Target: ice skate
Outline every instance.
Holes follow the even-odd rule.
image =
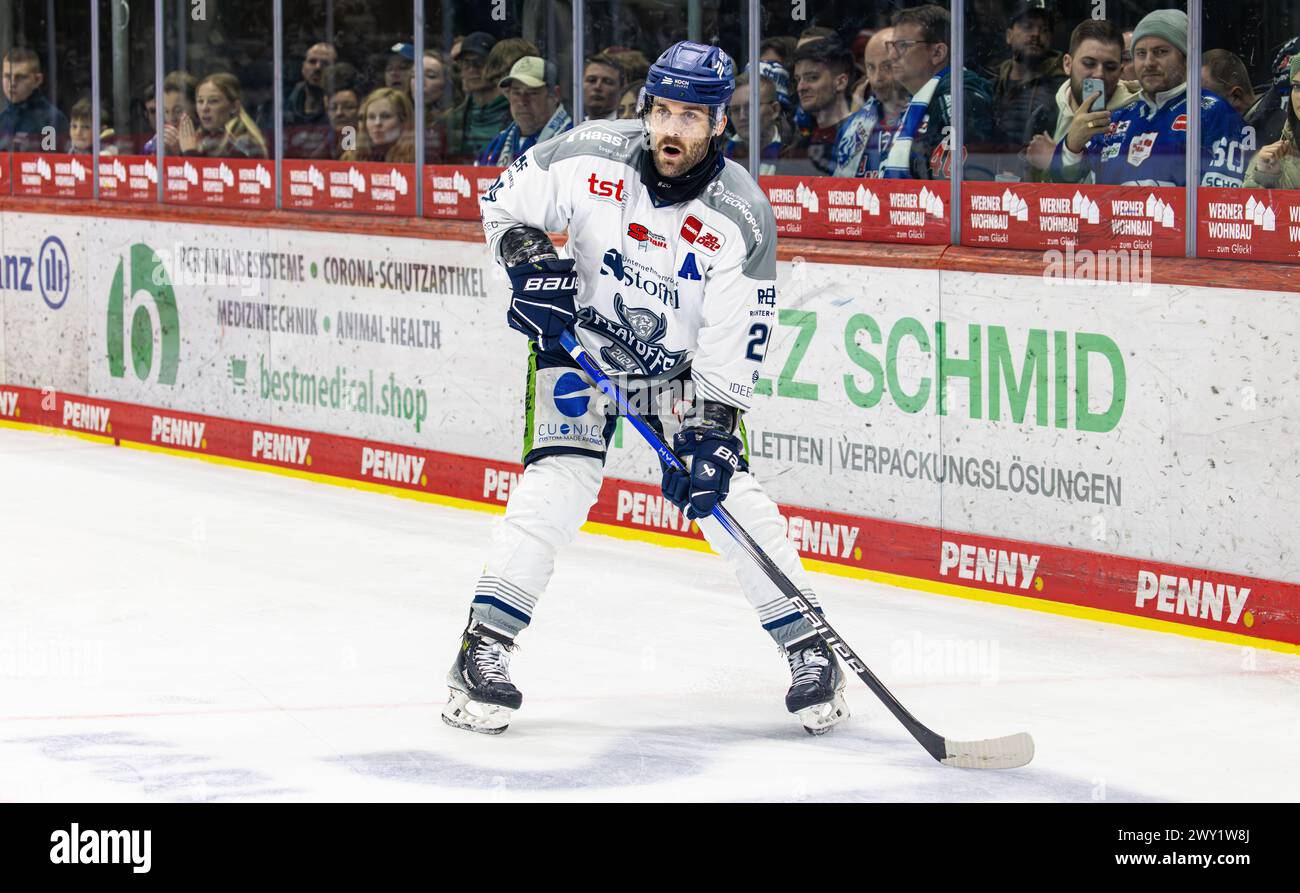
[[[787,709],[798,716],[806,731],[813,736],[823,734],[835,725],[849,717],[850,712],[842,693],[845,685],[845,677],[837,659],[819,636],[790,647],[786,654],[792,677],[792,682],[786,696]]]
[[[522,694],[510,681],[508,669],[510,652],[515,647],[512,639],[472,622],[465,632],[457,657],[448,674],[449,701],[442,711],[443,722],[453,727],[486,734],[501,734],[508,726],[511,715],[522,704]]]

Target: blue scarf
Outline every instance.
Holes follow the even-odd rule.
[[[487,166],[508,166],[519,156],[525,153],[534,145],[572,128],[572,118],[561,104],[550,119],[537,134],[526,137],[522,136],[518,124],[512,120],[510,125],[496,137],[480,157],[477,164]]]
[[[886,178],[897,179],[911,179],[910,160],[913,141],[941,79],[948,74],[949,69],[945,68],[933,76],[912,98],[902,116],[887,157],[882,167],[881,175]]]

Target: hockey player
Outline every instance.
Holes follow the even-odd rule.
[[[1186,183],[1187,87],[1186,83],[1187,15],[1183,11],[1166,9],[1151,13],[1140,21],[1134,32],[1133,49],[1141,92],[1136,102],[1115,112],[1091,111],[1097,94],[1086,95],[1066,135],[1057,145],[1051,162],[1050,177],[1055,182],[1082,182],[1094,175],[1098,184],[1183,187]],[[1241,187],[1247,166],[1256,147],[1255,131],[1227,101],[1208,91],[1201,92],[1201,186]]]
[[[679,41],[651,66],[634,121],[591,121],[529,150],[508,167],[480,201],[487,242],[513,283],[507,323],[530,338],[522,480],[512,489],[504,519],[496,526],[484,570],[475,587],[467,628],[447,680],[452,694],[442,716],[451,726],[488,733],[503,732],[523,696],[509,678],[508,661],[516,639],[528,624],[553,572],[556,553],[575,537],[601,487],[605,454],[616,423],[603,402],[582,395],[590,388],[557,339],[571,329],[596,361],[621,378],[634,404],[654,406],[643,416],[670,441],[690,472],[663,471],[663,494],[697,521],[710,545],[730,562],[761,623],[785,655],[793,677],[785,703],[811,733],[821,733],[849,715],[841,694],[845,677],[833,653],[753,562],[708,515],[721,500],[816,609],[815,598],[774,504],[748,471],[742,414],[749,408],[771,330],[777,321],[774,216],[762,192],[741,166],[722,158],[720,147],[735,78],[732,60],[717,47]],[[560,259],[546,232],[568,230],[567,258]]]

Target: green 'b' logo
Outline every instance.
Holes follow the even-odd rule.
[[[175,383],[179,358],[179,322],[174,290],[161,257],[145,243],[136,243],[130,247],[129,285],[125,260],[119,260],[110,288],[107,325],[107,344],[110,374],[120,379],[126,374],[125,342],[129,336],[133,370],[141,381],[147,381],[154,366],[155,339],[161,347],[157,381],[170,386]],[[129,335],[126,326],[126,309],[132,306]]]

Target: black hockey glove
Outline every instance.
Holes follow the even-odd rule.
[[[512,284],[512,296],[507,318],[509,325],[537,342],[540,349],[544,351],[557,347],[560,334],[574,324],[576,317],[574,298],[577,292],[577,276],[573,272],[574,260],[553,258],[539,260],[508,267],[507,272]]]
[[[733,433],[736,409],[719,404],[706,403],[699,414],[703,423],[691,425],[691,418],[674,439],[674,451],[686,466],[686,471],[664,467],[662,490],[667,499],[686,512],[688,518],[695,519],[710,515],[717,504],[726,499],[732,475],[741,468],[743,445]],[[724,418],[730,423],[718,424]]]

